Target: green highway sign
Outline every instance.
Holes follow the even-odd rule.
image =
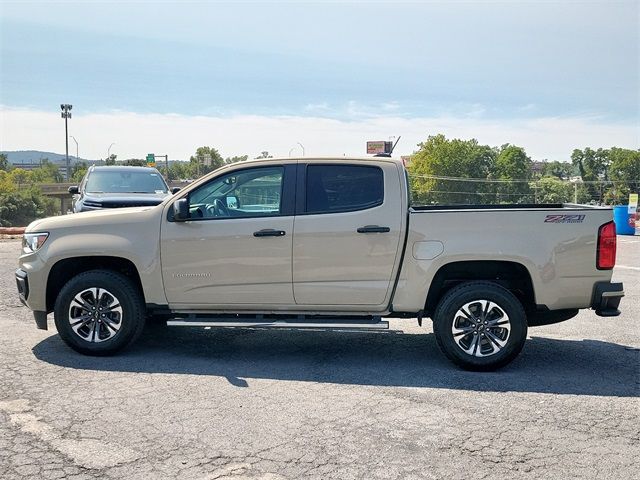
[[[146,157],[146,161],[147,165],[151,167],[155,167],[156,166],[155,159],[155,154],[153,153],[148,153]]]

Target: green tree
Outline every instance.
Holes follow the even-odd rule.
[[[0,195],[12,192],[16,190],[16,186],[10,173],[0,169]]]
[[[17,186],[18,189],[33,184],[33,176],[32,172],[19,168],[15,168],[9,173],[12,183]]]
[[[587,146],[584,150],[576,149],[572,152],[571,158],[573,165],[578,167],[580,175],[584,181],[591,181],[598,180],[600,176],[605,177],[608,164],[608,159],[609,151],[601,148],[594,150],[588,147]]]
[[[610,151],[600,148],[596,150],[586,147],[584,150],[574,149],[571,156],[572,164],[577,167],[581,177],[584,182],[596,182],[603,179],[608,180],[607,168],[609,161],[608,156]],[[593,183],[586,183],[585,187],[593,199],[598,198],[600,194],[600,186]]]
[[[88,163],[84,162],[79,162],[75,164],[72,168],[71,177],[71,181],[76,183],[80,183],[84,177],[88,169]]]
[[[194,176],[201,176],[218,168],[225,164],[224,160],[216,148],[205,146],[197,148],[195,155],[190,157],[190,161],[194,167],[192,171]]]
[[[414,200],[421,203],[439,203],[460,204],[481,203],[494,198],[491,188],[486,182],[470,181],[462,181],[436,177],[457,177],[479,179],[487,179],[494,170],[497,153],[496,149],[484,145],[480,145],[476,139],[466,140],[456,139],[448,140],[443,134],[429,136],[426,142],[418,144],[419,150],[413,154],[409,169]]]
[[[542,177],[546,177],[551,176],[555,177],[559,179],[566,180],[575,175],[575,171],[576,167],[570,162],[550,161],[552,162],[544,162],[541,174]]]
[[[64,179],[64,175],[60,171],[59,167],[51,162],[45,158],[41,162],[39,167],[31,171],[32,173],[32,181],[35,183],[61,183]]]
[[[605,195],[605,201],[609,204],[627,204],[629,193],[640,193],[640,150],[634,150],[612,147],[609,151],[609,158],[610,162],[609,171],[609,176],[612,182]]]
[[[190,162],[175,161],[169,165],[169,178],[173,180],[183,180],[191,178],[194,176],[191,172],[190,169],[193,164]]]
[[[262,159],[273,158],[273,156],[268,153],[270,152],[266,151],[262,151],[260,155],[254,158],[258,159]]]
[[[11,168],[11,164],[9,163],[7,155],[1,152],[0,157],[0,171],[7,171]]]
[[[113,166],[116,165],[117,154],[111,154],[105,161],[105,165],[109,166]]]
[[[530,184],[530,188],[535,192],[536,203],[570,203],[574,201],[575,186],[569,182],[563,181],[554,177],[546,177]]]
[[[500,149],[495,162],[494,175],[496,179],[505,181],[495,184],[496,198],[496,203],[525,203],[533,201],[528,182],[532,175],[532,161],[526,154],[524,149],[515,145],[505,144]]]
[[[54,215],[56,212],[56,202],[52,199],[43,196],[37,188],[29,188],[24,190],[15,192],[11,192],[0,194],[0,226],[8,227],[11,226],[25,226],[36,219]]]

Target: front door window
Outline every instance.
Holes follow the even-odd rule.
[[[255,217],[278,216],[282,214],[282,192],[284,167],[261,167],[234,172],[215,179],[190,193],[189,200],[191,219],[242,218]]]

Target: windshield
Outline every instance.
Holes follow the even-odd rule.
[[[99,170],[91,173],[88,178],[86,187],[86,191],[91,193],[167,193],[168,188],[164,180],[157,171],[113,171]]]

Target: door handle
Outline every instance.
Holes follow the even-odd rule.
[[[360,227],[357,229],[357,233],[386,233],[390,232],[390,228],[388,227],[384,227],[376,225],[366,225],[368,226]]]
[[[264,230],[257,231],[253,233],[254,238],[255,237],[269,237],[273,236],[278,237],[286,235],[286,232],[282,230],[268,229],[262,229]]]

